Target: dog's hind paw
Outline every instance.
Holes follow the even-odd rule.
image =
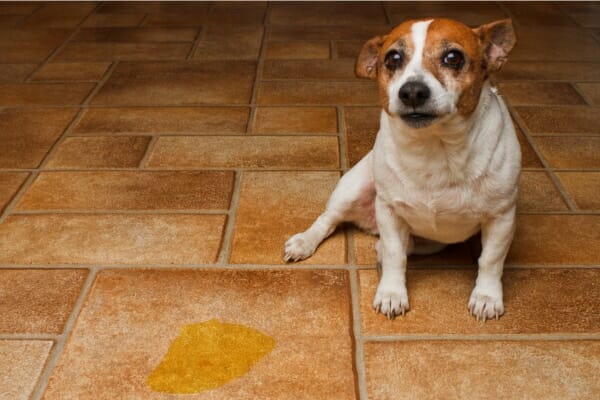
[[[285,244],[284,250],[284,254],[283,258],[285,262],[294,262],[303,260],[311,256],[316,250],[316,246],[312,245],[309,240],[305,237],[305,233],[298,233],[290,238]]]

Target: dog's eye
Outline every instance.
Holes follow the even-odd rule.
[[[384,61],[385,66],[390,70],[394,70],[402,65],[404,58],[403,54],[395,50],[392,50],[386,54]]]
[[[458,70],[463,66],[464,62],[464,55],[460,51],[456,50],[450,50],[443,55],[442,61],[443,65]]]

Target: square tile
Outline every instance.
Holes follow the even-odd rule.
[[[124,168],[134,168],[139,165],[146,152],[147,147],[150,142],[151,137],[67,137],[58,147],[46,164],[46,168],[65,169]]]
[[[64,29],[37,29],[9,28],[7,29],[0,29],[0,63],[36,63],[44,61],[52,52],[56,48],[69,36],[72,30]]]
[[[338,130],[337,115],[336,109],[332,107],[259,107],[256,111],[256,118],[253,129],[253,133],[259,134],[337,134]]]
[[[304,168],[315,169],[334,169],[339,168],[339,149],[337,137],[292,137],[262,136],[245,137],[241,136],[231,137],[217,137],[196,136],[192,137],[159,137],[147,165],[153,168],[245,168],[288,169]]]
[[[584,137],[574,136],[545,136],[547,137],[540,136],[533,139],[537,148],[548,163],[550,167],[555,168],[600,169],[600,157],[597,156],[600,154],[600,137],[588,136]]]
[[[600,47],[593,37],[584,30],[577,27],[560,27],[560,28],[549,26],[532,26],[526,25],[520,26],[517,30],[517,44],[509,56],[511,60],[528,61],[542,61],[544,60],[552,62],[559,61],[592,61],[596,62],[600,61]],[[547,43],[552,43],[551,47]]]
[[[276,2],[272,4],[269,19],[270,24],[289,25],[345,25],[384,24],[388,22],[382,4],[376,3],[336,2],[320,2],[294,3]]]
[[[107,70],[110,65],[108,62],[84,63],[51,63],[45,64],[35,72],[31,79],[35,81],[99,81]]]
[[[0,214],[1,214],[25,181],[29,175],[28,173],[20,172],[0,172]]]
[[[53,345],[53,341],[23,340],[0,340],[0,387],[2,387],[2,394],[6,399],[17,400],[25,400],[29,399],[35,388],[36,383],[42,372]]]
[[[339,172],[245,172],[243,177],[232,245],[231,262],[237,264],[283,264],[283,250],[286,240],[291,236],[308,228],[324,209],[326,202],[339,179]],[[314,255],[299,264],[324,264],[335,265],[344,264],[346,259],[346,247],[343,233],[339,231],[321,244]]]
[[[0,106],[44,106],[75,105],[81,105],[96,84],[90,83],[22,83],[18,84],[0,84]]]
[[[600,114],[596,108],[579,106],[569,106],[567,107],[516,107],[517,112],[522,119],[529,130],[533,134],[600,134]]]
[[[519,184],[519,195],[517,203],[517,212],[536,212],[559,211],[568,211],[568,207],[563,200],[561,195],[556,188],[550,177],[544,172],[522,171]]]
[[[593,83],[579,83],[576,85],[579,91],[594,105],[600,105],[600,83]]]
[[[496,75],[500,80],[555,80],[578,81],[591,81],[600,80],[600,63],[588,62],[563,62],[541,61],[532,61],[528,62],[522,61],[515,61],[510,59]]]
[[[354,61],[345,59],[337,59],[333,60],[265,60],[262,79],[312,79],[335,80],[347,79],[351,80],[355,79],[354,68]]]
[[[347,271],[221,271],[191,270],[169,271],[162,270],[108,271],[99,274],[48,386],[44,399],[89,398],[100,392],[108,398],[129,398],[160,399],[174,396],[153,391],[145,384],[148,376],[165,355],[169,346],[184,325],[215,319],[252,328],[275,339],[275,347],[244,375],[212,390],[184,396],[191,399],[218,399],[241,398],[280,399],[298,398],[309,399],[355,399],[352,347],[349,286]],[[224,304],[236,304],[230,308]]]
[[[385,3],[393,22],[397,24],[410,19],[417,19],[437,17],[449,18],[458,20],[470,26],[476,26],[507,17],[497,4],[481,2],[416,2],[412,2],[393,2]]]
[[[184,60],[191,49],[191,43],[133,43],[111,42],[70,42],[53,58],[59,61],[111,61],[115,60],[134,61],[173,60]]]
[[[600,211],[600,172],[558,172],[556,174],[565,189],[570,197],[574,202],[577,208],[581,210],[596,211]]]
[[[0,157],[0,168],[37,168],[51,147],[76,115],[76,109],[5,109],[0,112]]]
[[[217,257],[226,216],[222,215],[163,214],[159,215],[104,214],[100,215],[70,214],[43,214],[39,215],[10,215],[0,226],[0,263],[24,265],[69,264],[115,265],[130,264],[163,264],[168,265],[213,263]]]
[[[353,166],[365,156],[373,147],[379,128],[380,115],[383,110],[379,107],[344,107],[344,118],[346,129],[347,154],[350,166]]]
[[[145,16],[143,13],[137,14],[117,14],[103,13],[101,14],[93,14],[88,17],[83,24],[83,27],[136,27],[141,23]]]
[[[586,104],[583,98],[576,91],[571,84],[558,82],[504,82],[499,84],[500,93],[510,104],[515,106],[522,105],[579,105]]]
[[[232,26],[218,25],[208,27],[205,34],[199,42],[197,47],[193,56],[194,59],[221,60],[254,60],[258,59],[263,32],[263,26],[252,26],[236,25]]]
[[[330,46],[328,41],[306,41],[296,40],[298,41],[282,42],[267,42],[266,59],[328,59],[330,56]]]
[[[63,332],[66,322],[70,315],[83,287],[89,271],[82,269],[66,269],[60,270],[46,269],[42,270],[24,269],[1,269],[0,274],[0,333],[38,333],[59,334]]]
[[[36,64],[0,64],[0,83],[18,83],[22,82],[34,71],[37,66]]]
[[[371,105],[379,103],[378,91],[376,85],[372,82],[366,82],[358,81],[354,82],[334,81],[325,80],[323,81],[265,81],[261,82],[258,92],[258,103],[263,105],[268,104],[280,104],[333,105],[337,104],[350,105]]]
[[[16,210],[69,210],[73,211],[108,210],[198,210],[202,209],[219,210],[228,210],[235,176],[233,172],[213,171],[189,172],[152,172],[114,171],[65,172],[41,172],[16,205]]]

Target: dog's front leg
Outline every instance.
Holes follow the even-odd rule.
[[[373,304],[375,311],[380,312],[391,319],[398,315],[404,315],[409,308],[408,298],[406,286],[406,278],[407,250],[410,238],[409,227],[378,195],[375,202],[376,219],[380,237],[380,242],[378,247],[379,255],[382,265],[382,273]]]
[[[470,313],[478,319],[496,319],[504,313],[502,284],[501,279],[503,271],[504,262],[511,244],[515,229],[515,206],[511,210],[500,216],[487,221],[482,226],[482,252],[478,261],[479,265],[478,274],[475,287],[471,294],[468,306]]]

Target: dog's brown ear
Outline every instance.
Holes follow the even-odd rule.
[[[479,37],[484,47],[484,56],[486,61],[488,72],[498,71],[506,61],[509,53],[513,48],[516,42],[516,36],[511,19],[505,19],[483,25],[473,30]]]
[[[377,77],[377,60],[379,51],[384,41],[384,36],[376,36],[365,43],[362,47],[355,64],[355,73],[358,78],[367,78],[375,80]]]

